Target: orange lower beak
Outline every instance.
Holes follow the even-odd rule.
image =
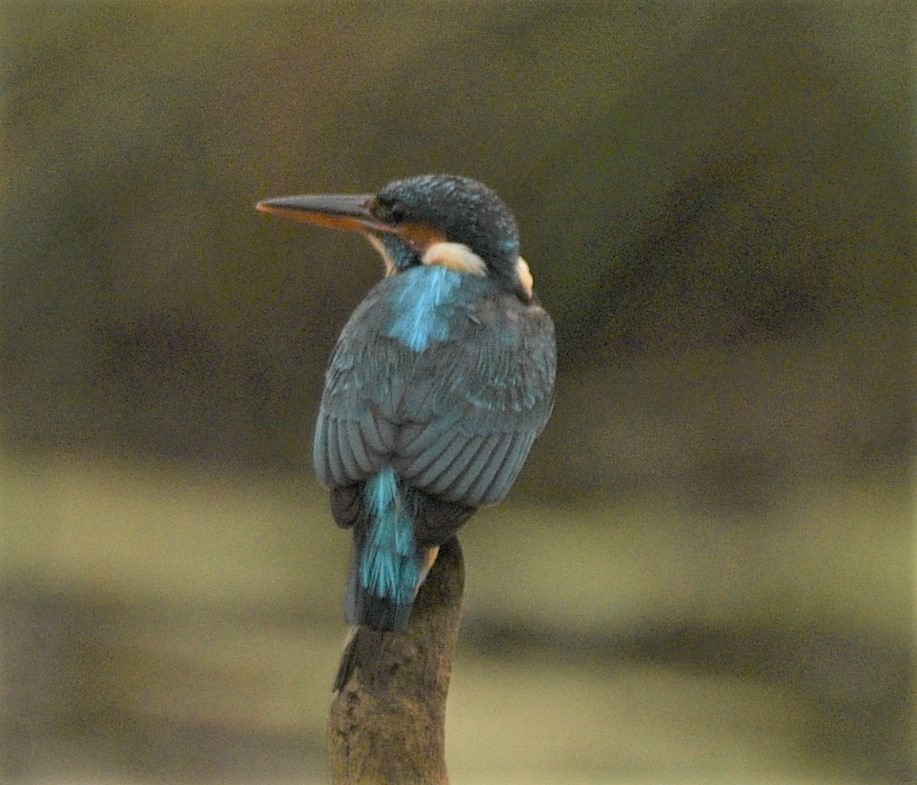
[[[373,199],[373,195],[304,195],[273,198],[258,202],[256,209],[262,212],[269,213],[295,220],[340,230],[361,232],[374,231],[391,231],[391,228],[380,222],[370,213],[369,206]]]

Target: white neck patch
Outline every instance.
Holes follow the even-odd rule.
[[[441,241],[432,243],[423,254],[421,261],[426,265],[437,265],[458,272],[475,275],[482,277],[486,275],[486,263],[465,244]]]
[[[534,281],[529,266],[523,257],[519,256],[516,262],[516,274],[523,289],[530,298],[532,297]]]
[[[465,244],[441,241],[429,245],[420,260],[426,265],[436,265],[457,272],[483,277],[487,274],[486,263]],[[531,298],[533,290],[533,276],[525,259],[520,255],[516,261],[516,275],[523,291]],[[367,232],[366,237],[383,258],[385,265],[385,275],[390,276],[396,273],[397,269],[390,255],[380,239]]]
[[[385,267],[385,278],[393,275],[397,270],[394,262],[391,256],[381,240],[373,234],[367,232],[365,235],[368,240],[375,250],[379,253],[383,260]]]

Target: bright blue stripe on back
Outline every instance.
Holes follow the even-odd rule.
[[[397,604],[411,603],[420,574],[414,544],[414,524],[400,491],[396,474],[393,469],[387,468],[366,482],[364,493],[364,501],[370,517],[370,532],[362,552],[359,568],[360,583],[371,595],[389,599]]]
[[[387,335],[398,340],[415,352],[423,351],[433,342],[445,340],[448,336],[450,308],[441,308],[449,300],[454,290],[460,283],[462,274],[439,266],[417,267],[402,274],[403,287],[394,301],[393,320]]]

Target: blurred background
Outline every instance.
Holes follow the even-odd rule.
[[[466,610],[449,703],[446,753],[454,783],[901,783],[914,781],[912,431],[914,15],[907,2],[721,2],[588,3],[4,2],[2,12],[2,353],[0,357],[0,781],[12,783],[328,783],[323,730],[345,627],[340,614],[349,538],[334,527],[310,465],[311,437],[326,359],[345,318],[380,274],[381,264],[364,241],[257,215],[258,198],[311,191],[373,191],[392,178],[434,170],[467,174],[488,182],[515,210],[541,299],[557,321],[560,361],[556,412],[508,502],[480,512],[462,533],[467,567]]]

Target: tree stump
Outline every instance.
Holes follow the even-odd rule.
[[[354,630],[344,650],[335,686],[328,727],[333,785],[448,785],[445,757],[445,710],[453,655],[458,635],[464,582],[464,563],[458,540],[454,538],[441,547],[436,561],[419,591],[406,629],[400,632],[379,632],[360,627]]]

